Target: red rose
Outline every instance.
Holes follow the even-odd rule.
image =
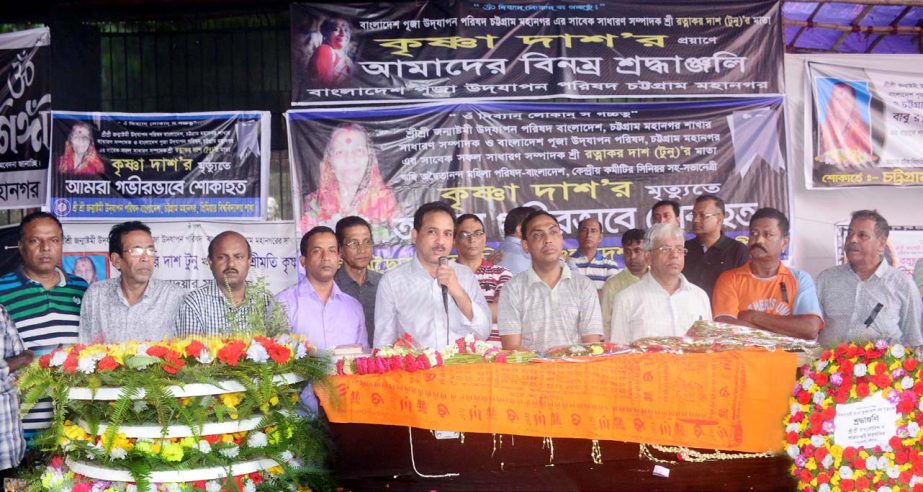
[[[859,352],[860,348],[854,345],[849,345],[846,350],[846,354],[847,358],[851,359],[857,356]]]
[[[818,386],[825,386],[828,382],[828,377],[826,374],[822,373],[818,373],[814,375],[813,374],[812,378]]]
[[[199,481],[194,481],[192,485],[194,490],[206,490],[206,482],[201,480]]]
[[[825,448],[817,448],[814,453],[814,457],[815,459],[818,463],[822,462],[825,457],[829,454],[829,451]]]
[[[802,483],[810,483],[814,477],[812,473],[808,470],[805,469],[800,472],[800,476]]]
[[[239,340],[235,340],[227,344],[218,351],[217,356],[219,360],[231,366],[236,366],[244,353],[246,347],[245,343]]]
[[[871,484],[868,478],[864,476],[857,478],[856,481],[856,486],[858,490],[869,490],[871,485]]]
[[[912,492],[923,492],[923,483],[918,483],[914,485],[912,489]]]
[[[799,439],[799,434],[793,431],[791,431],[787,433],[786,438],[786,442],[789,444],[797,444],[797,443]]]
[[[186,356],[191,357],[198,357],[205,348],[206,348],[204,344],[197,340],[193,340],[187,346],[185,350]]]
[[[177,374],[184,365],[186,361],[178,356],[180,355],[175,352],[171,351],[164,357],[164,362],[161,366],[164,371],[170,374]]]
[[[79,483],[74,483],[71,489],[70,488],[71,492],[92,492],[92,487],[89,483],[83,482],[77,482]]]
[[[409,354],[404,356],[403,362],[404,368],[407,372],[416,372],[416,364],[415,360],[413,356]]]
[[[826,483],[829,483],[830,478],[829,477],[826,473],[820,473],[817,477],[818,485]]]
[[[258,472],[253,472],[248,475],[251,481],[255,484],[259,484],[263,482],[263,480],[262,475]]]
[[[853,480],[847,479],[842,479],[839,484],[842,491],[845,492],[850,492],[855,489],[854,488],[855,484]]]
[[[903,361],[903,367],[906,371],[911,372],[915,370],[918,364],[918,360],[915,358],[908,358]]]
[[[797,412],[791,416],[789,422],[792,423],[799,423],[803,420],[804,416],[804,415],[801,411]]]
[[[811,400],[811,396],[808,392],[803,391],[798,394],[797,399],[800,404],[808,404]]]
[[[268,353],[270,358],[280,365],[286,363],[289,359],[292,353],[290,348],[274,342],[269,346],[264,345]]]
[[[846,447],[843,451],[843,459],[847,461],[851,461],[855,458],[857,454],[857,450],[855,447],[849,446],[850,447]]]
[[[872,366],[872,371],[876,376],[881,375],[887,375],[887,365],[881,362],[875,362]]]
[[[40,367],[44,368],[48,368],[50,364],[50,361],[52,357],[53,353],[47,353],[49,354],[42,355],[39,359],[39,363]]]
[[[111,371],[119,367],[120,365],[116,359],[109,355],[107,355],[99,361],[98,366],[99,371],[102,372]]]
[[[856,386],[857,394],[861,397],[863,398],[869,395],[870,391],[868,384],[864,382],[860,383]]]
[[[431,365],[428,358],[425,354],[420,354],[417,358],[417,368],[420,369],[430,369]]]
[[[78,367],[78,351],[75,346],[68,354],[62,366],[63,372],[69,374],[76,372]]]
[[[155,345],[156,346],[149,347],[146,352],[149,355],[154,357],[163,358],[170,350],[163,346]]]
[[[900,473],[899,477],[900,483],[907,484],[909,483],[911,479],[913,474],[909,471],[905,471]]]

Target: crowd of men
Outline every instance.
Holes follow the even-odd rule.
[[[816,284],[808,274],[782,264],[782,255],[789,243],[789,219],[777,209],[763,208],[752,214],[747,244],[724,235],[725,203],[715,195],[698,196],[691,213],[693,239],[686,240],[680,225],[680,206],[674,201],[660,201],[651,209],[651,228],[626,230],[621,237],[624,270],[599,250],[605,232],[598,220],[590,217],[579,222],[577,252],[567,256],[558,219],[544,210],[518,206],[505,214],[503,243],[485,258],[487,235],[482,220],[475,214],[460,215],[441,201],[424,204],[415,211],[411,236],[415,256],[383,275],[370,269],[374,242],[370,223],[358,216],[343,217],[333,229],[319,225],[306,233],[300,241],[300,261],[305,274],[297,283],[273,297],[247,281],[251,260],[251,246],[242,234],[230,230],[215,236],[208,246],[208,262],[213,278],[205,286],[188,293],[172,283],[154,278],[155,246],[150,227],[136,220],[114,226],[109,233],[109,260],[120,276],[90,285],[84,280],[60,269],[64,230],[55,215],[37,211],[21,221],[19,249],[23,264],[0,278],[0,322],[4,333],[0,369],[0,471],[17,466],[24,452],[26,438],[50,424],[53,410],[46,400],[21,417],[12,374],[54,348],[73,344],[149,340],[196,335],[221,335],[246,331],[253,316],[267,316],[281,305],[291,331],[304,335],[321,350],[351,344],[366,348],[390,345],[407,333],[421,346],[440,348],[470,334],[513,350],[545,351],[557,346],[606,340],[626,344],[647,336],[682,336],[696,320],[715,320],[818,341],[827,347],[848,341],[883,339],[911,346],[923,345],[921,293],[911,279],[882,259],[890,228],[884,217],[871,209],[853,212],[845,244],[846,263],[821,272]]]

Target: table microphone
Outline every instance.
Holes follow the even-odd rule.
[[[446,285],[441,285],[442,295],[444,307],[445,311],[448,317],[448,294]],[[448,265],[449,259],[446,255],[439,258],[438,263],[440,266],[444,265]]]

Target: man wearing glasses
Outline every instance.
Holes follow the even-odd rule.
[[[79,333],[81,343],[112,343],[133,340],[159,340],[172,335],[175,318],[185,294],[183,289],[170,282],[153,278],[156,252],[150,228],[140,221],[130,221],[113,226],[109,234],[109,255],[111,264],[121,273],[118,277],[94,283],[86,292],[81,310]]]
[[[617,294],[613,304],[609,340],[616,343],[628,344],[640,338],[672,336],[683,336],[696,320],[711,319],[711,310],[708,296],[702,289],[690,283],[682,274],[686,252],[683,231],[678,226],[667,223],[653,225],[645,234],[644,247],[649,259],[650,271],[637,282]]]
[[[685,242],[688,253],[682,273],[688,281],[700,287],[711,298],[717,278],[725,271],[738,267],[746,263],[750,258],[747,246],[724,235],[722,229],[725,217],[725,201],[714,195],[707,194],[697,197],[692,212],[692,228],[696,237]]]
[[[382,274],[368,268],[373,257],[373,242],[370,224],[363,218],[356,216],[349,216],[341,219],[337,222],[335,232],[342,263],[334,276],[334,281],[340,290],[346,294],[358,300],[362,306],[368,337],[368,346],[373,343],[375,325],[374,321],[375,303],[377,291]]]
[[[487,341],[499,345],[501,340],[496,326],[499,296],[503,285],[512,278],[512,273],[505,267],[494,264],[484,258],[484,250],[486,243],[486,236],[482,220],[475,214],[463,214],[456,219],[456,223],[454,245],[458,255],[457,262],[468,267],[475,275],[491,311],[492,329]]]
[[[555,217],[542,209],[529,214],[522,222],[522,248],[529,252],[531,259],[531,267],[513,277],[506,285],[500,299],[498,322],[503,348],[509,350],[526,350],[540,352],[559,346],[601,341],[603,333],[601,315],[596,287],[590,279],[568,267],[562,260],[563,238],[559,224]]]

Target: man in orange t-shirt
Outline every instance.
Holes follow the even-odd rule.
[[[789,242],[789,220],[779,211],[772,208],[762,208],[751,217],[749,246],[751,258],[746,264],[722,273],[717,282],[713,293],[712,308],[715,320],[728,323],[763,329],[784,335],[806,339],[815,339],[823,326],[822,312],[816,293],[814,282],[807,273],[787,268],[781,261],[781,255]]]

